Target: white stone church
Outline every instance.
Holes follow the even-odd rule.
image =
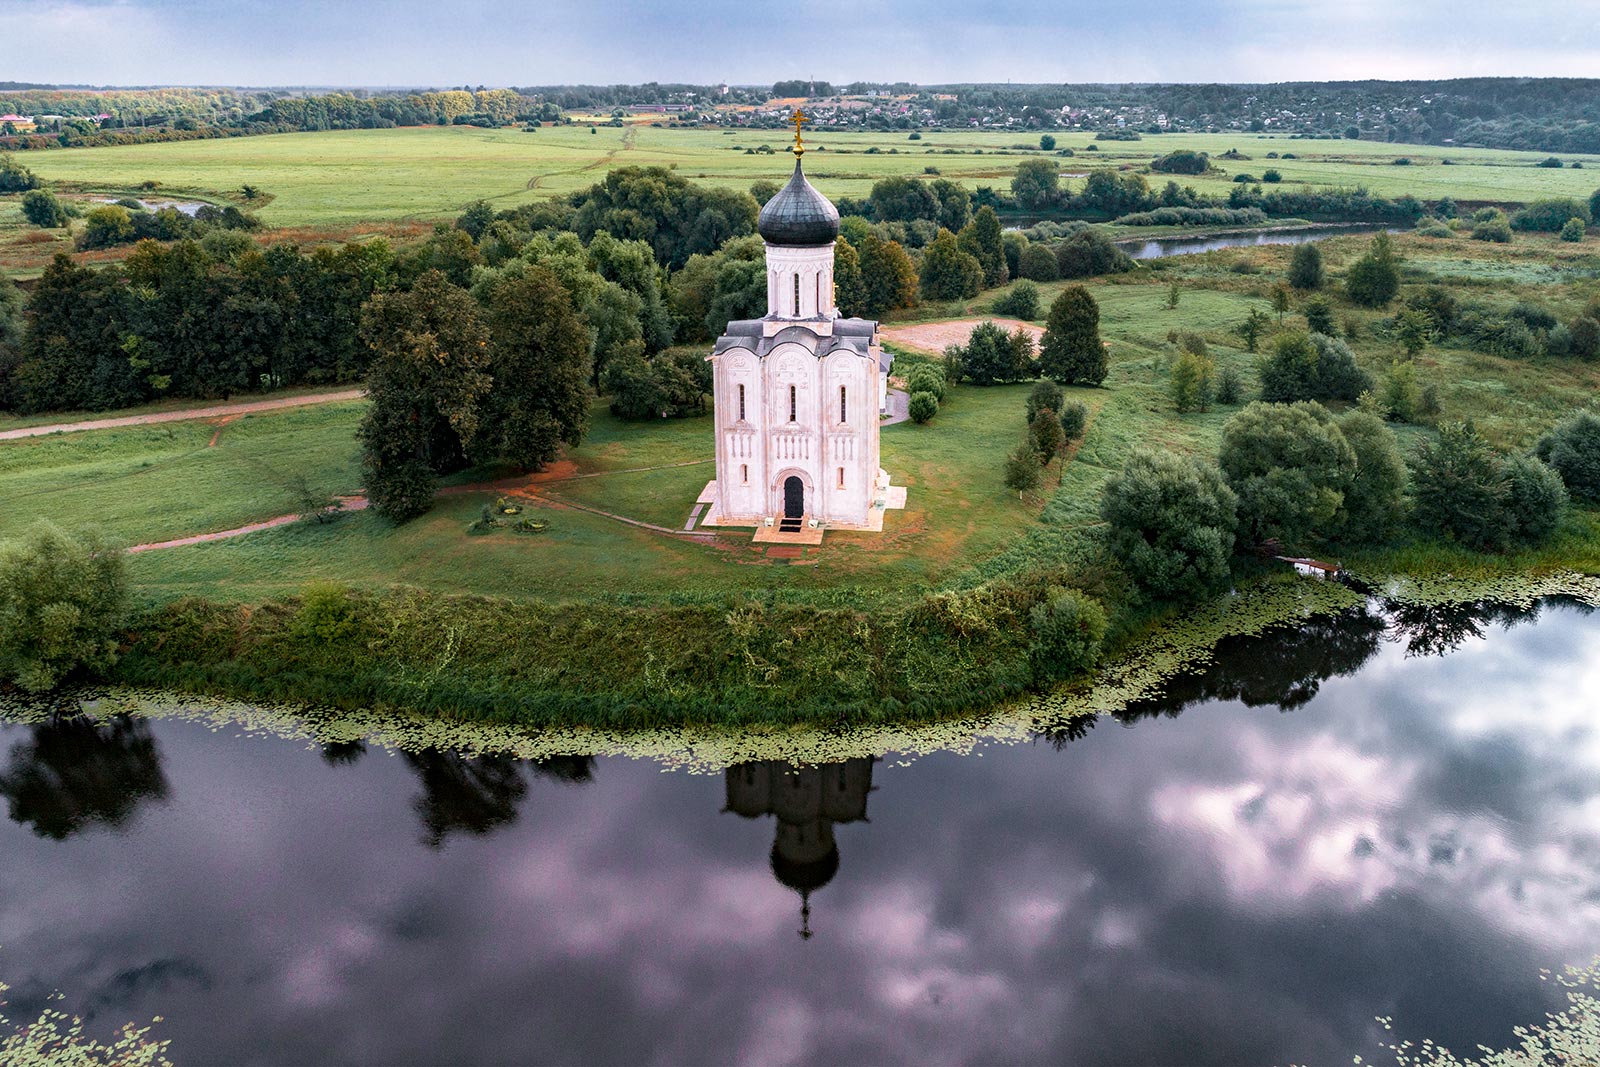
[[[763,529],[795,534],[831,528],[882,530],[884,509],[904,506],[905,489],[892,486],[879,464],[879,421],[887,408],[890,356],[880,348],[876,321],[841,317],[835,305],[833,274],[839,212],[803,176],[797,137],[795,170],[788,184],[761,209],[757,229],[765,241],[768,303],[765,318],[730,322],[708,358],[713,366],[716,476],[701,498],[710,502],[704,525],[757,527],[760,541]]]

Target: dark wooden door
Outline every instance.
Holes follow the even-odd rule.
[[[789,476],[784,483],[784,515],[788,518],[801,518],[804,513],[804,488],[802,480],[796,476]]]

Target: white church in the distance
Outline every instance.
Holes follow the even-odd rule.
[[[788,184],[761,209],[757,228],[765,242],[768,304],[764,319],[731,321],[708,357],[713,367],[716,477],[701,498],[710,504],[703,525],[756,527],[759,541],[764,533],[819,536],[822,529],[882,530],[884,509],[904,507],[905,489],[892,486],[879,464],[879,423],[888,403],[888,372],[893,357],[879,346],[876,321],[841,317],[835,305],[833,274],[838,210],[805,179],[798,157],[805,151],[796,135],[796,166]]]

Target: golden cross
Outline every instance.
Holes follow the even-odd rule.
[[[795,141],[793,152],[797,158],[803,155],[804,149],[801,134],[801,125],[813,121],[798,108],[792,114],[790,121],[795,127]]]

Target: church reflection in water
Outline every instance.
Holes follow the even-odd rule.
[[[743,763],[726,770],[726,811],[751,819],[770,815],[776,819],[775,837],[770,856],[771,870],[780,883],[801,894],[801,938],[810,939],[810,895],[830,882],[839,868],[840,856],[833,829],[836,824],[867,821],[867,800],[872,787],[873,756],[818,766],[798,767],[778,760]]]

